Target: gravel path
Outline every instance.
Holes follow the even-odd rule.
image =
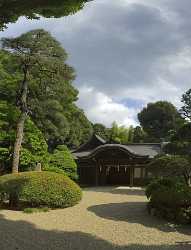
[[[25,214],[21,212],[0,210],[0,250],[114,250],[121,250],[125,249],[130,250],[138,249],[143,250],[162,250],[166,249],[175,250],[191,250],[191,227],[176,227],[154,217],[150,217],[145,209],[146,203],[146,198],[143,191],[138,189],[117,188],[111,187],[93,188],[85,189],[83,199],[81,203],[74,207],[60,210],[51,211],[47,213]]]

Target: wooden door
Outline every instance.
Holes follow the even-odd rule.
[[[107,184],[110,185],[130,185],[130,168],[120,167],[122,166],[117,167],[115,166],[111,166],[107,174]]]

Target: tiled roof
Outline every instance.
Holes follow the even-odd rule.
[[[116,144],[105,144],[95,148],[95,149],[87,151],[75,152],[73,154],[75,158],[84,158],[88,157],[105,148],[109,148],[118,147],[122,149],[123,150],[127,150],[129,153],[138,157],[147,157],[152,158],[161,153],[162,152],[161,145],[162,144],[156,144],[150,143],[152,144],[147,143],[145,144],[130,144],[126,145]]]

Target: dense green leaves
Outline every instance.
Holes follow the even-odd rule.
[[[115,121],[112,125],[112,126],[110,130],[110,139],[111,141],[119,143],[124,144],[131,142],[133,142],[133,128],[132,126],[128,127],[122,126],[118,126],[116,122]]]
[[[170,142],[165,146],[165,151],[166,153],[176,155],[176,154],[181,155],[187,157],[191,157],[191,123],[187,123],[185,124],[177,130],[171,138]]]
[[[30,119],[29,118],[26,122],[24,133],[24,139],[22,145],[20,161],[20,168],[19,166],[20,171],[23,171],[35,169],[35,167],[38,162],[42,164],[42,166],[46,166],[48,163],[48,153],[47,151],[48,147],[46,142],[41,131],[38,129]]]
[[[158,179],[160,180],[156,180],[148,185],[146,189],[146,194],[150,201],[148,207],[150,212],[154,212],[155,215],[166,218],[166,219],[175,221],[179,223],[184,223],[186,224],[191,223],[191,188],[176,179]]]
[[[176,155],[177,156],[165,155],[163,156],[161,156],[157,157],[151,161],[147,168],[148,168],[149,172],[152,172],[154,176],[159,177],[176,177],[174,176],[180,177],[186,181],[184,182],[188,185],[190,185],[191,183],[191,165],[189,161],[186,157],[183,157]]]
[[[31,169],[34,169],[37,162],[41,162],[42,166],[47,164],[47,144],[41,132],[30,119],[27,119],[25,128],[24,133],[24,138],[21,153],[20,163],[19,170],[24,171]],[[0,104],[0,132],[1,130],[0,137],[0,166],[1,166],[0,170],[3,172],[10,172],[14,140],[15,140],[15,132],[16,122],[18,115],[18,111],[17,113],[12,105],[8,105],[4,100]]]
[[[134,128],[133,135],[133,142],[136,143],[142,143],[146,141],[147,137],[146,133],[144,131],[142,128],[143,127],[138,126]]]
[[[76,181],[78,177],[77,174],[77,166],[75,162],[71,153],[65,145],[60,145],[54,150],[53,154],[50,155],[50,160],[49,165],[52,167],[58,168],[63,170],[67,176]]]
[[[111,140],[110,139],[110,129],[103,125],[104,124],[99,123],[95,123],[94,125],[93,123],[93,128],[94,134],[98,135],[99,136],[107,141]]]
[[[27,102],[30,116],[40,130],[42,131],[45,138],[49,142],[50,149],[54,149],[57,145],[65,143],[71,147],[79,146],[82,143],[89,137],[92,131],[90,123],[82,111],[75,104],[79,92],[72,86],[72,82],[75,77],[75,72],[73,68],[66,64],[67,54],[65,50],[61,46],[48,32],[41,30],[35,30],[22,35],[20,37],[13,39],[4,39],[3,44],[5,48],[12,48],[14,53],[10,53],[2,51],[0,53],[0,67],[1,71],[0,86],[1,97],[15,105],[18,95],[18,90],[22,77],[21,67],[18,67],[18,61],[20,65],[24,61],[29,66],[29,81]],[[16,47],[19,43],[19,49]],[[29,51],[31,55],[27,56]]]
[[[174,105],[168,102],[164,101],[160,101],[155,103],[150,103],[138,114],[138,118],[142,127],[143,127],[144,131],[148,133],[149,137],[155,139],[156,141],[160,141],[162,139],[168,139],[170,135],[171,132],[175,130],[182,124],[182,120],[177,110],[174,106]]]
[[[62,208],[72,206],[79,202],[81,200],[82,194],[80,187],[66,176],[60,174],[49,172],[26,172],[24,173],[13,174],[5,175],[0,177],[0,197],[3,202],[9,199],[10,204],[14,204],[16,206],[22,206],[24,202],[24,204],[28,206],[33,206],[37,207],[42,206],[47,206],[51,208]],[[10,200],[14,198],[14,200]]]
[[[184,105],[185,106],[182,106],[181,110],[180,110],[183,116],[191,121],[191,89],[189,89],[185,94],[184,93],[182,97],[182,101]]]
[[[16,22],[20,16],[24,16],[30,19],[39,19],[39,15],[42,16],[49,18],[49,17],[53,17],[57,18],[58,17],[67,16],[75,13],[81,9],[83,8],[85,2],[88,2],[85,0],[35,0],[31,1],[19,0],[16,1],[12,0],[3,1],[5,0],[0,0],[1,17],[0,22],[0,29],[5,28],[8,23],[12,22]]]

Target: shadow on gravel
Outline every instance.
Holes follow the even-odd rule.
[[[191,226],[174,226],[169,224],[169,223],[162,219],[149,215],[146,208],[146,202],[127,202],[123,203],[114,203],[104,204],[92,206],[88,208],[88,211],[92,212],[98,216],[107,219],[117,221],[124,221],[130,223],[134,223],[141,224],[147,227],[152,228],[156,228],[161,231],[166,232],[175,232],[177,231],[181,233],[186,234],[191,236]],[[191,244],[190,246],[190,250],[191,250]]]
[[[166,250],[164,249],[173,250],[190,250],[191,246],[189,242],[173,243],[175,244],[169,246],[165,245],[161,245],[157,246],[151,245],[146,246],[137,244],[133,245],[128,245],[120,246],[114,245],[109,242],[89,234],[77,231],[75,232],[53,231],[48,231],[36,228],[35,225],[29,223],[25,221],[13,221],[5,219],[3,216],[0,216],[0,249],[3,250],[99,250],[139,250],[137,249],[146,250]],[[48,221],[48,214],[47,219]]]

